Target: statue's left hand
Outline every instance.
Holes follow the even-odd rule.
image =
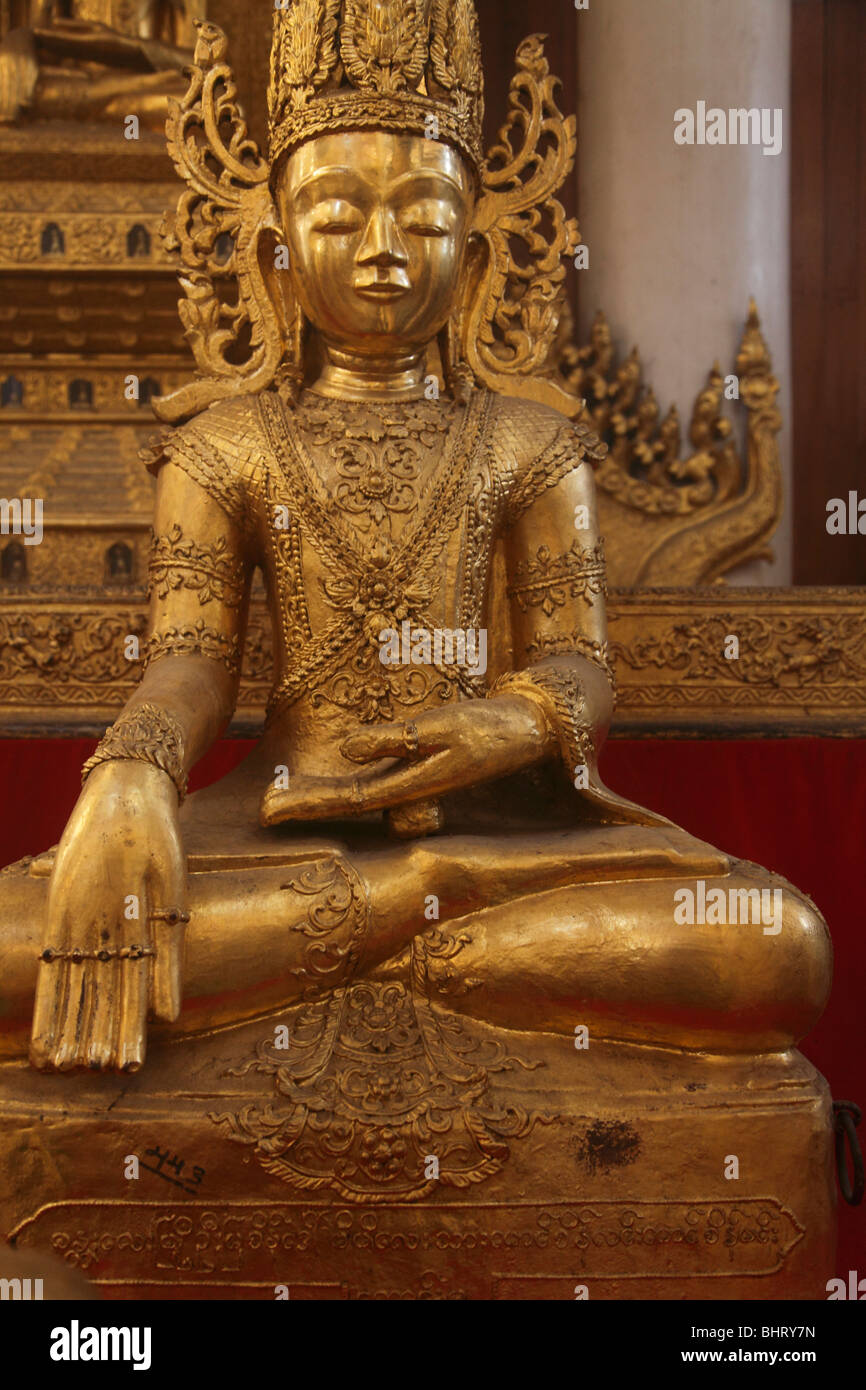
[[[551,737],[536,703],[519,695],[461,702],[421,713],[413,720],[375,725],[351,735],[341,746],[344,757],[367,768],[357,777],[327,778],[293,777],[288,788],[271,786],[263,797],[259,818],[264,826],[290,820],[336,819],[422,800],[511,773],[537,762],[552,751]],[[390,760],[385,768],[374,767],[384,759]]]

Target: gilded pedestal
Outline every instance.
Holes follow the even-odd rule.
[[[522,1110],[531,1123],[523,1137],[501,1141],[501,1165],[487,1178],[461,1188],[432,1181],[420,1200],[395,1200],[391,1192],[405,1182],[398,1153],[407,1136],[374,1119],[370,1124],[368,1194],[355,1201],[331,1186],[304,1190],[265,1168],[262,1148],[229,1138],[229,1125],[213,1118],[280,1101],[271,1078],[232,1076],[274,1030],[271,1021],[153,1051],[146,1072],[133,1078],[35,1076],[23,1065],[0,1068],[0,1170],[3,1174],[2,1232],[23,1248],[40,1247],[61,1255],[111,1298],[273,1298],[282,1284],[291,1298],[652,1299],[820,1299],[833,1272],[835,1208],[829,1093],[822,1079],[798,1052],[745,1060],[601,1043],[579,1052],[564,1038],[507,1033],[472,1024],[478,1043],[501,1043],[526,1063],[494,1079],[495,1102]],[[139,1179],[127,1178],[130,1154],[139,1158]],[[724,1177],[732,1155],[739,1160],[739,1178]]]

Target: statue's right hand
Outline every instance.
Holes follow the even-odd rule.
[[[179,832],[177,790],[165,772],[145,762],[118,759],[98,766],[90,773],[60,842],[49,887],[47,923],[39,965],[30,1052],[31,1063],[40,1068],[136,1070],[145,1058],[147,1012],[171,1022],[180,1012],[184,922],[188,919],[186,866]]]

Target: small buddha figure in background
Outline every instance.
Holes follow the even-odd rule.
[[[77,409],[91,409],[93,404],[92,397],[92,383],[85,379],[78,378],[71,381],[68,390],[68,399],[70,408]]]
[[[127,236],[127,256],[132,257],[145,257],[150,255],[150,239],[147,230],[141,224],[136,224],[130,230]]]
[[[21,542],[13,540],[7,543],[0,554],[0,577],[6,582],[12,584],[24,584],[27,579],[27,561],[25,548]]]
[[[181,96],[186,85],[181,71],[191,58],[193,33],[192,14],[203,7],[176,0],[75,0],[71,7],[58,5],[55,0],[13,0],[9,21],[0,37],[0,124],[32,119],[75,120],[121,119],[128,114],[136,114],[142,124],[157,128],[164,124],[169,96]]]
[[[65,241],[62,231],[56,223],[52,222],[47,224],[42,231],[40,239],[40,248],[42,256],[50,256],[63,255],[65,251]]]
[[[133,555],[130,546],[124,542],[119,541],[113,543],[106,552],[106,567],[105,582],[109,585],[127,585],[132,583],[133,577]]]
[[[15,408],[23,405],[23,385],[20,379],[11,374],[0,383],[0,407],[6,407]]]
[[[149,459],[158,480],[146,673],[89,764],[48,880],[23,868],[1,881],[2,1050],[45,1069],[137,1070],[145,1060],[148,1015],[174,1040],[299,1006],[299,1030],[315,1026],[319,1060],[297,1065],[308,1092],[349,1026],[396,1030],[411,1013],[423,1031],[445,1012],[501,1031],[571,1036],[578,1021],[597,1039],[724,1054],[790,1051],[823,1011],[832,963],[826,927],[810,901],[770,873],[737,861],[606,789],[597,762],[615,704],[592,468],[605,452],[589,430],[533,396],[526,361],[546,361],[556,326],[547,311],[567,233],[554,193],[571,166],[571,128],[551,107],[552,82],[537,38],[520,48],[522,88],[555,135],[556,151],[518,161],[506,130],[494,158],[481,152],[481,64],[472,0],[325,2],[275,12],[269,166],[249,165],[262,247],[282,247],[288,267],[269,277],[273,309],[262,330],[270,378],[249,384],[226,373],[198,386],[198,413],[159,439]],[[187,774],[228,724],[236,702],[254,569],[263,570],[275,635],[274,687],[262,740],[237,771],[187,799]],[[777,914],[689,921],[677,908],[686,891],[726,903],[775,902]],[[508,259],[509,229],[539,227],[543,210],[562,237],[554,254],[537,232],[529,270]],[[486,660],[454,659],[462,636],[485,633]],[[222,37],[204,25],[196,61],[204,65]],[[387,1105],[370,1071],[369,1113]],[[287,1075],[303,1049],[300,1033],[281,1063]],[[426,1059],[450,1055],[444,1032]]]

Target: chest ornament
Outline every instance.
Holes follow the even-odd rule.
[[[290,413],[277,393],[267,393],[259,401],[268,448],[269,497],[290,511],[296,536],[273,546],[283,612],[297,612],[297,593],[304,588],[299,537],[305,538],[323,562],[322,594],[335,616],[321,631],[285,632],[291,663],[269,702],[270,719],[306,693],[316,705],[326,702],[352,713],[361,723],[396,717],[395,706],[412,707],[433,697],[446,701],[472,679],[457,666],[392,668],[381,661],[382,633],[407,621],[428,630],[439,625],[430,611],[441,582],[442,553],[465,512],[482,450],[491,405],[489,395],[479,392],[467,406],[418,402],[378,410],[342,403]],[[421,488],[423,451],[441,439],[440,459]],[[308,445],[325,448],[333,471],[329,491]],[[391,531],[396,514],[407,516],[399,536]]]

